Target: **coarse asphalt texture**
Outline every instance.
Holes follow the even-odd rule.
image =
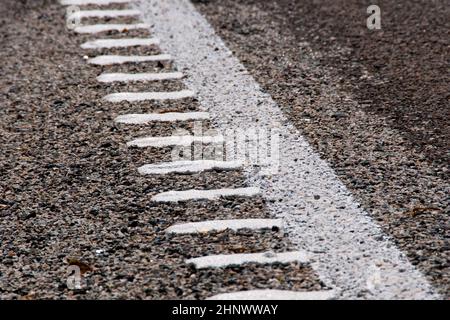
[[[320,154],[335,170],[339,177],[386,232],[394,237],[397,246],[407,254],[410,261],[425,273],[447,298],[450,293],[450,275],[449,162],[450,76],[449,72],[450,42],[450,9],[448,1],[414,1],[310,0],[295,1],[281,0],[272,1],[244,0],[194,0],[195,5],[214,27],[217,33],[261,85],[283,109],[290,119]],[[368,30],[366,26],[366,8],[373,3],[381,7],[382,30]]]
[[[125,142],[144,136],[170,135],[177,127],[192,130],[192,123],[162,123],[139,126],[116,124],[112,121],[118,114],[158,111],[201,111],[195,98],[181,101],[141,103],[111,103],[101,100],[106,94],[122,91],[172,91],[186,89],[181,81],[129,84],[100,84],[95,78],[102,72],[152,72],[175,71],[170,63],[150,63],[95,67],[87,64],[82,55],[115,54],[160,54],[158,47],[84,51],[78,46],[95,37],[75,34],[66,28],[63,7],[55,1],[23,1],[1,0],[0,7],[2,71],[1,89],[0,228],[2,263],[0,267],[0,297],[5,299],[68,298],[144,298],[151,299],[190,298],[200,299],[234,290],[270,288],[296,290],[322,290],[327,288],[308,266],[298,264],[236,267],[214,270],[196,270],[183,262],[187,259],[206,254],[293,250],[287,238],[277,229],[256,233],[245,230],[186,236],[168,236],[163,230],[176,222],[240,218],[269,218],[264,199],[233,198],[187,205],[155,205],[149,201],[155,193],[176,189],[244,187],[245,182],[240,171],[212,172],[190,175],[140,176],[136,169],[144,164],[170,160],[171,150],[126,148]],[[299,1],[204,1],[192,1],[261,85],[277,102],[286,114],[325,160],[330,163],[340,178],[398,246],[446,298],[450,296],[448,181],[448,34],[449,8],[438,1],[425,5],[423,1],[378,2],[383,11],[383,30],[375,33],[365,29],[365,1]],[[86,273],[86,286],[80,291],[66,288],[67,266],[78,263]],[[152,36],[148,31],[130,30],[124,33],[102,33],[106,37]],[[136,19],[120,18],[113,23],[136,23]],[[107,8],[126,8],[126,5],[111,5]]]
[[[171,148],[126,148],[126,141],[143,136],[169,136],[176,129],[192,130],[192,123],[161,123],[137,126],[115,124],[113,119],[125,111],[129,113],[198,111],[196,99],[168,102],[112,103],[101,100],[106,94],[121,91],[169,91],[184,89],[180,81],[132,84],[100,84],[95,77],[102,72],[159,72],[171,70],[171,66],[153,62],[106,67],[94,67],[87,64],[84,55],[111,54],[159,54],[157,47],[84,51],[78,46],[92,37],[71,33],[66,27],[63,7],[52,1],[6,1],[6,10],[2,10],[2,56],[8,63],[2,65],[2,94],[1,217],[0,227],[2,255],[0,290],[2,299],[41,299],[45,298],[80,299],[126,298],[131,299],[204,299],[216,294],[249,289],[321,290],[327,288],[307,265],[295,263],[283,264],[238,266],[225,269],[196,270],[185,263],[186,259],[211,254],[241,253],[294,250],[281,231],[276,229],[256,233],[246,230],[194,235],[168,235],[164,230],[176,222],[193,222],[211,219],[268,218],[264,198],[227,198],[216,201],[201,201],[189,204],[154,204],[149,200],[157,193],[171,190],[244,187],[245,183],[239,171],[211,172],[189,175],[141,176],[136,169],[141,165],[171,160]],[[70,290],[66,285],[68,265],[79,265],[86,281],[80,290]],[[137,36],[136,30],[113,35],[117,37]],[[140,31],[139,36],[150,36],[148,31]]]

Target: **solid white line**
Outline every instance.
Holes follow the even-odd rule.
[[[189,146],[193,143],[201,143],[205,144],[216,143],[223,143],[223,136],[201,136],[181,135],[179,136],[151,137],[145,137],[136,139],[131,141],[127,143],[127,146],[144,147],[156,147],[179,146]]]
[[[138,172],[143,175],[161,174],[176,173],[197,173],[205,171],[214,170],[231,170],[240,168],[242,166],[242,162],[238,161],[226,161],[204,160],[196,160],[194,161],[179,161],[169,162],[158,164],[149,164],[142,166],[138,168]]]
[[[424,276],[419,272],[354,199],[326,162],[319,157],[301,134],[289,121],[280,108],[269,95],[265,93],[245,68],[226,46],[206,20],[188,0],[168,0],[162,1],[150,0],[137,4],[143,13],[143,22],[152,23],[152,33],[164,39],[160,49],[173,54],[178,70],[184,70],[187,76],[183,81],[188,87],[195,90],[202,109],[211,112],[217,129],[222,132],[250,127],[261,128],[268,131],[272,128],[280,128],[280,154],[279,173],[271,176],[263,176],[249,169],[245,172],[249,183],[261,187],[264,197],[268,200],[267,205],[273,216],[284,220],[285,228],[295,246],[315,253],[314,260],[311,264],[321,280],[340,289],[338,298],[355,299],[364,291],[366,299],[431,299],[440,298]]]
[[[73,18],[94,18],[92,17],[100,18],[109,17],[107,18],[112,18],[128,16],[136,16],[140,14],[140,10],[133,10],[125,9],[123,10],[83,10],[77,11],[69,15],[68,19]]]
[[[88,60],[88,64],[103,65],[121,64],[128,63],[146,62],[159,61],[168,61],[173,58],[168,54],[159,54],[161,55],[139,56],[130,56],[108,55],[103,55],[92,58]]]
[[[216,220],[197,222],[193,222],[180,224],[176,224],[166,229],[166,233],[183,234],[190,234],[212,232],[212,231],[217,232],[223,231],[228,229],[236,231],[243,229],[259,230],[266,229],[271,229],[275,227],[281,230],[282,226],[282,219],[235,219],[231,220]]]
[[[285,264],[293,262],[305,263],[309,262],[309,257],[307,253],[303,251],[290,252],[276,253],[272,252],[254,253],[215,255],[194,258],[186,260],[186,264],[194,264],[195,268],[199,269],[212,268],[220,268],[230,266],[234,266],[249,263],[267,264],[280,263]]]
[[[165,192],[155,195],[152,199],[152,201],[159,202],[174,202],[192,200],[217,200],[223,197],[237,196],[240,197],[252,197],[258,195],[260,192],[259,188],[251,187],[246,188],[226,189],[200,190],[195,190],[195,189],[183,191],[171,191]]]
[[[182,91],[168,92],[126,92],[116,93],[110,94],[104,97],[105,100],[112,102],[130,101],[131,102],[135,101],[156,100],[165,100],[180,99],[192,97],[196,94],[192,91],[188,90],[180,90]]]
[[[299,292],[294,291],[280,290],[260,289],[262,290],[252,290],[229,293],[219,294],[208,298],[205,300],[331,300],[335,298],[335,290],[321,291]]]
[[[140,114],[127,114],[116,117],[114,121],[119,123],[130,124],[144,124],[155,121],[158,122],[174,122],[178,121],[199,120],[208,120],[210,117],[209,113],[205,112],[185,112],[187,113],[179,112],[168,112],[166,113],[162,113]]]
[[[135,74],[123,73],[104,73],[97,77],[97,81],[106,83],[113,82],[120,82],[143,81],[153,81],[174,80],[183,78],[183,74],[180,72],[165,72],[163,73],[139,73]]]
[[[138,24],[103,24],[89,25],[79,26],[74,29],[75,33],[87,34],[91,34],[103,32],[108,31],[114,31],[123,32],[127,30],[143,29],[147,29],[150,27],[148,24],[140,23]]]
[[[138,0],[60,0],[61,5],[86,5],[90,4],[99,5],[106,5],[114,3],[119,3],[117,4],[124,3],[130,3]]]
[[[118,47],[144,46],[158,45],[160,43],[159,39],[151,38],[124,38],[122,39],[100,39],[86,42],[81,45],[81,48],[86,49],[111,48]]]

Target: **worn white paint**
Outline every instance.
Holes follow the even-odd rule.
[[[109,65],[118,64],[131,63],[148,62],[169,61],[173,58],[168,54],[159,54],[161,55],[139,56],[134,55],[130,56],[110,55],[102,55],[88,60],[88,64],[103,65]]]
[[[158,164],[149,164],[142,166],[138,168],[139,173],[145,175],[159,174],[178,173],[188,174],[189,173],[197,173],[212,170],[231,170],[240,168],[242,166],[242,162],[238,161],[227,161],[205,160],[196,160],[192,161],[177,161],[169,162]]]
[[[205,112],[185,112],[187,113],[179,112],[169,112],[165,113],[161,113],[141,114],[127,114],[116,117],[114,121],[119,123],[130,124],[145,124],[151,122],[174,122],[178,121],[201,120],[208,120],[210,117],[209,113]]]
[[[146,46],[157,45],[160,43],[159,39],[153,38],[121,38],[117,39],[100,39],[86,42],[81,45],[81,49],[95,49],[108,48],[123,47],[142,46]]]
[[[92,34],[109,31],[113,31],[124,32],[128,30],[144,29],[148,29],[150,27],[148,24],[140,23],[138,24],[105,24],[87,25],[75,27],[74,30],[76,33],[85,34]]]
[[[128,101],[132,102],[136,101],[155,100],[172,100],[188,98],[192,97],[196,94],[190,90],[180,90],[182,91],[166,92],[125,92],[109,94],[103,98],[107,101],[114,102]]]
[[[180,72],[163,72],[161,73],[139,73],[135,74],[125,73],[104,73],[97,77],[97,81],[106,83],[113,82],[121,82],[144,81],[156,81],[171,80],[175,80],[183,78],[183,74]]]
[[[193,264],[197,269],[214,268],[219,268],[231,266],[242,265],[248,263],[267,264],[280,263],[285,264],[293,262],[305,263],[309,262],[309,255],[304,251],[296,251],[292,252],[275,253],[273,252],[253,253],[232,254],[218,255],[212,255],[185,260],[187,264]]]
[[[155,137],[145,137],[136,139],[131,141],[127,143],[128,146],[143,147],[156,147],[179,146],[189,146],[193,143],[201,143],[205,144],[214,143],[223,143],[223,136],[203,136],[181,135],[173,135],[175,136]]]
[[[236,231],[242,229],[259,230],[277,228],[280,230],[282,227],[282,219],[232,219],[230,220],[215,220],[196,222],[192,222],[186,223],[176,224],[166,229],[166,233],[183,234],[190,234],[212,232],[218,232],[223,231],[228,229]]]
[[[195,189],[183,191],[171,191],[165,192],[155,195],[152,199],[152,201],[159,202],[175,202],[193,200],[217,200],[223,197],[252,197],[258,195],[260,192],[259,188],[253,187],[248,187],[246,188],[237,188],[233,189],[229,188],[206,190],[195,190]]]
[[[309,291],[302,292],[296,291],[278,290],[263,289],[259,290],[251,290],[220,294],[207,298],[207,300],[330,300],[334,299],[336,295],[334,290],[314,291]]]

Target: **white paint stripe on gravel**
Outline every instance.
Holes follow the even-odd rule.
[[[116,117],[114,121],[119,123],[130,124],[145,124],[151,122],[174,122],[178,121],[201,120],[208,120],[210,117],[209,113],[205,112],[185,112],[187,113],[179,112],[169,112],[165,113],[161,113],[141,114],[127,114]]]
[[[130,3],[135,1],[137,0],[60,0],[61,5],[87,5],[91,4],[96,5],[107,5],[115,3],[119,4],[122,3]]]
[[[193,264],[197,269],[214,268],[219,268],[244,264],[248,263],[267,264],[280,263],[285,264],[293,262],[305,263],[309,262],[309,255],[304,251],[296,251],[292,252],[275,253],[273,252],[253,253],[236,254],[216,255],[212,255],[185,260],[187,264]]]
[[[70,14],[68,18],[113,18],[131,16],[137,16],[141,13],[137,10],[131,9],[126,9],[122,10],[83,10],[77,11],[71,14]]]
[[[216,143],[223,143],[223,136],[201,136],[181,135],[179,136],[153,137],[145,137],[136,139],[131,141],[127,143],[127,146],[144,147],[156,147],[179,146],[189,146],[193,143],[201,143],[205,144]]]
[[[421,274],[360,206],[326,162],[322,160],[296,128],[291,125],[279,107],[268,94],[264,93],[258,84],[239,61],[226,46],[206,20],[188,0],[150,0],[135,5],[143,11],[143,22],[152,23],[152,33],[165,40],[160,49],[173,54],[178,70],[186,70],[187,76],[183,81],[190,88],[195,90],[203,111],[209,111],[214,118],[215,127],[223,132],[228,129],[254,127],[268,130],[277,126],[283,131],[280,140],[280,172],[267,178],[249,170],[245,173],[249,184],[261,187],[264,197],[268,199],[267,205],[274,217],[283,219],[291,240],[298,248],[314,252],[313,268],[326,284],[340,289],[338,299],[362,298],[371,299],[435,299],[440,297]]]
[[[169,61],[173,58],[168,54],[159,54],[161,55],[139,56],[130,56],[108,55],[103,55],[92,58],[88,60],[88,64],[103,65],[111,65],[116,64],[133,63],[144,62],[165,61]]]
[[[166,229],[166,233],[181,234],[190,234],[212,232],[218,232],[223,231],[229,229],[235,231],[243,229],[257,230],[270,229],[275,228],[282,229],[282,219],[233,219],[231,220],[216,220],[197,222],[193,222],[180,224],[176,224]]]
[[[180,72],[163,72],[161,73],[139,73],[135,74],[123,73],[104,73],[97,77],[97,81],[107,83],[112,82],[120,82],[143,81],[153,81],[174,80],[183,78],[183,74]]]
[[[180,90],[182,91],[166,92],[126,92],[116,93],[110,94],[104,97],[105,100],[112,102],[130,101],[131,102],[137,101],[154,100],[169,100],[189,98],[195,95],[194,91],[188,90]]]
[[[123,38],[119,39],[100,39],[86,42],[81,45],[81,49],[93,49],[108,48],[123,47],[142,46],[146,46],[157,45],[160,43],[159,39],[153,38]]]
[[[162,174],[177,173],[190,174],[202,172],[212,170],[231,170],[238,169],[243,166],[241,161],[227,161],[205,160],[196,160],[192,161],[179,161],[169,162],[158,164],[149,164],[142,166],[138,168],[138,172],[143,175]]]
[[[106,24],[86,25],[77,27],[73,30],[77,33],[86,34],[93,34],[108,31],[114,31],[123,32],[127,30],[146,29],[150,27],[148,24],[140,23],[138,24]]]
[[[220,294],[208,298],[205,300],[333,300],[336,294],[334,290],[322,291],[299,292],[295,291],[279,290],[262,289],[260,290],[252,290],[236,292]]]
[[[256,187],[248,187],[246,188],[242,188],[230,189],[226,188],[222,189],[204,190],[195,190],[195,189],[183,191],[171,191],[165,192],[155,195],[152,199],[152,201],[159,202],[174,202],[192,200],[217,200],[223,197],[229,197],[233,196],[240,197],[252,197],[257,195],[260,193],[260,189]]]

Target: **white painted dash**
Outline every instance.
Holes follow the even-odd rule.
[[[156,147],[179,146],[189,146],[193,143],[201,143],[205,144],[214,143],[220,143],[224,141],[222,136],[195,136],[187,135],[183,136],[181,135],[179,136],[151,137],[145,137],[136,139],[131,141],[127,143],[128,146],[143,147]]]
[[[207,298],[207,300],[333,300],[335,297],[335,290],[318,291],[300,292],[296,291],[280,290],[260,289],[262,290],[252,290],[229,293],[220,294]]]
[[[128,16],[137,16],[141,13],[140,12],[139,10],[131,9],[126,9],[122,10],[85,10],[75,11],[74,13],[70,14],[68,18],[103,18],[112,18]]]
[[[137,24],[103,24],[89,25],[79,26],[74,29],[75,33],[87,34],[91,34],[109,31],[114,31],[123,32],[127,30],[146,29],[150,28],[149,24],[141,23]]]
[[[242,161],[227,161],[205,160],[197,160],[193,161],[179,161],[169,162],[158,164],[149,164],[142,166],[138,169],[139,173],[145,175],[157,174],[180,173],[186,174],[187,173],[197,173],[206,171],[211,170],[231,170],[240,168],[242,165]]]
[[[106,5],[114,3],[120,4],[121,3],[129,3],[137,1],[135,0],[60,0],[60,4],[65,5],[86,5],[90,4],[97,5]]]
[[[112,102],[130,101],[131,102],[135,101],[156,100],[167,100],[180,99],[192,97],[196,94],[190,90],[180,90],[182,91],[166,92],[126,92],[116,93],[110,94],[104,97],[105,100]]]
[[[124,38],[120,39],[100,39],[86,42],[81,45],[81,48],[86,49],[93,49],[108,48],[121,47],[144,46],[158,45],[160,43],[159,39],[153,38]]]
[[[308,254],[303,251],[292,251],[294,252],[273,253],[275,252],[252,253],[235,254],[217,255],[212,255],[185,260],[187,264],[193,264],[197,269],[214,268],[220,268],[230,266],[241,265],[247,263],[269,264],[278,263],[286,264],[292,262],[307,263],[309,260]]]
[[[130,63],[147,62],[164,61],[168,61],[173,59],[169,54],[159,54],[161,55],[139,56],[134,55],[130,56],[110,55],[103,55],[92,58],[88,60],[88,64],[103,65],[108,65],[119,64]]]
[[[120,82],[143,81],[153,81],[174,80],[183,78],[183,74],[180,72],[163,72],[161,73],[139,73],[135,74],[123,73],[104,73],[97,77],[97,81],[106,83],[113,82]]]
[[[176,224],[166,229],[166,233],[183,234],[190,234],[210,232],[218,232],[223,231],[229,229],[235,231],[242,229],[260,230],[276,228],[281,229],[282,227],[282,219],[233,219],[231,220],[216,220],[197,222],[193,222],[180,224]]]
[[[249,187],[245,188],[237,188],[233,189],[227,188],[222,189],[202,190],[198,190],[194,189],[182,191],[171,191],[165,192],[155,195],[152,199],[152,201],[159,202],[174,202],[192,200],[217,200],[223,197],[235,196],[238,197],[250,197],[258,195],[260,193],[260,189],[257,187]]]
[[[208,112],[185,112],[187,113],[179,112],[169,112],[165,113],[161,113],[141,114],[127,114],[116,117],[114,121],[119,123],[130,124],[144,124],[155,121],[156,122],[173,122],[178,121],[201,120],[207,120],[211,117]]]

